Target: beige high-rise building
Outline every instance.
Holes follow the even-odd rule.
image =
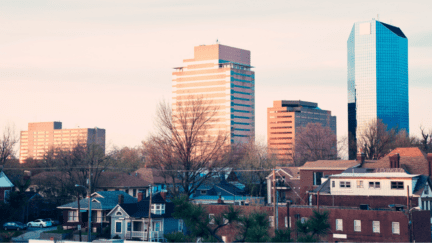
[[[244,142],[255,135],[255,112],[254,71],[251,71],[250,58],[250,51],[218,44],[212,45],[203,45],[194,47],[194,59],[183,59],[183,66],[174,68],[172,80],[173,94],[173,108],[175,109],[177,102],[184,101],[193,96],[201,96],[205,99],[211,100],[213,104],[219,106],[218,124],[214,124],[214,130],[221,130],[230,133],[230,143]]]
[[[28,131],[21,131],[20,138],[20,158],[19,156],[20,163],[24,163],[26,159],[31,158],[38,160],[43,159],[46,152],[52,148],[61,148],[67,150],[71,149],[78,144],[88,144],[95,143],[101,145],[105,150],[105,129],[95,128],[86,128],[62,129],[62,122],[40,122],[38,123],[28,123]]]

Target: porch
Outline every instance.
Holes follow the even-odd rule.
[[[137,238],[141,240],[147,240],[148,238],[148,219],[144,221],[140,219],[141,220],[135,220],[131,219],[133,220],[126,220],[126,226],[127,226],[125,230],[124,238],[127,239]],[[156,220],[152,220],[151,224],[150,233],[150,240],[148,241],[164,241],[163,219],[160,219]],[[117,226],[118,221],[116,221],[116,229],[118,225]]]

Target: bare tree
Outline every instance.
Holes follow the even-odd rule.
[[[111,152],[110,155],[116,162],[116,164],[121,165],[121,169],[126,172],[131,172],[136,170],[141,167],[145,167],[144,166],[145,159],[142,147],[130,147],[124,146],[126,147],[120,148],[114,147]]]
[[[157,111],[156,126],[156,133],[152,135],[145,143],[147,160],[152,167],[161,171],[161,176],[165,178],[165,182],[170,185],[167,189],[175,196],[183,193],[189,196],[200,186],[220,173],[222,173],[227,166],[232,166],[237,157],[237,151],[229,143],[229,135],[224,128],[221,129],[216,125],[218,121],[219,108],[203,98],[190,96],[186,101],[178,101],[173,109],[167,102],[161,102],[158,107]]]
[[[306,161],[327,160],[332,159],[336,159],[338,154],[337,145],[337,140],[336,136],[329,127],[324,127],[319,123],[308,123],[305,127],[301,127],[296,130],[295,147],[294,161],[297,167],[303,165]]]
[[[239,178],[240,182],[246,185],[246,189],[248,193],[254,196],[262,197],[266,195],[266,187],[265,187],[267,180],[266,178],[269,174],[271,170],[275,168],[278,161],[278,156],[277,152],[272,149],[267,147],[264,142],[260,141],[256,142],[255,140],[251,139],[247,143],[243,144],[243,155],[241,160],[239,164],[240,174]]]
[[[6,126],[0,138],[0,165],[5,165],[7,162],[7,160],[15,156],[14,146],[19,142],[19,137],[15,134],[14,130],[10,125]]]
[[[431,128],[428,132],[421,124],[420,128],[421,134],[421,141],[420,139],[421,145],[421,149],[426,153],[432,152],[432,130]]]
[[[378,159],[382,157],[389,152],[393,147],[393,143],[396,137],[396,133],[394,129],[387,130],[387,125],[383,123],[381,119],[372,119],[364,128],[358,135],[357,142],[358,148],[362,150],[365,154],[367,159]]]

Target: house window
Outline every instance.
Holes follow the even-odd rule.
[[[288,228],[288,217],[285,217],[285,227]]]
[[[274,227],[274,216],[269,216],[269,223],[270,227]]]
[[[137,189],[133,189],[133,197],[137,197],[136,196]]]
[[[395,234],[400,234],[400,227],[399,222],[392,222],[392,233]]]
[[[391,189],[404,189],[404,183],[402,182],[393,182],[392,180],[391,185]]]
[[[122,222],[120,221],[116,221],[115,224],[115,233],[122,233]]]
[[[5,190],[4,193],[4,202],[7,203],[9,197],[10,191],[11,190]]]
[[[121,216],[123,214],[119,211],[117,212],[116,213],[117,216]]]
[[[357,232],[361,232],[361,220],[354,220],[354,231]]]
[[[357,188],[363,188],[364,186],[363,185],[363,181],[361,180],[357,180]]]
[[[342,231],[343,229],[343,220],[341,219],[336,219],[336,230],[338,231]]]
[[[323,173],[321,172],[314,172],[313,177],[314,175],[313,180],[313,185],[321,185],[321,178],[323,177]]]
[[[373,233],[380,233],[380,221],[373,221]]]
[[[369,182],[369,188],[380,189],[380,182]]]
[[[301,223],[305,223],[307,220],[307,218],[306,217],[302,217],[301,219]]]
[[[335,185],[335,181],[332,181],[332,186],[334,189]]]
[[[154,214],[160,215],[165,213],[165,204],[152,204],[152,208],[151,212]]]
[[[131,222],[128,222],[127,225],[127,231],[131,231]]]
[[[128,194],[129,194],[129,189],[125,189],[125,193]]]
[[[76,211],[68,211],[68,222],[77,222],[78,220],[78,212]]]
[[[425,194],[429,194],[429,189],[428,185],[426,185],[424,191]]]
[[[202,195],[206,195],[207,194],[207,190],[201,190],[200,193]]]
[[[209,224],[214,224],[215,223],[214,214],[209,214]]]
[[[350,188],[351,186],[350,187],[350,182],[348,181],[340,181],[340,187],[343,188]]]
[[[184,231],[183,230],[183,220],[181,219],[177,222],[179,223],[178,230],[180,232]]]

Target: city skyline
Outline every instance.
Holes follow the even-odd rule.
[[[338,119],[338,136],[346,136],[348,128],[347,122],[346,45],[347,38],[354,22],[369,20],[380,14],[380,20],[400,27],[409,38],[410,122],[410,135],[419,135],[418,126],[432,127],[430,120],[432,107],[423,100],[432,93],[430,64],[432,60],[432,27],[417,24],[432,21],[426,10],[432,4],[426,0],[413,3],[397,2],[382,2],[371,5],[334,2],[327,4],[317,2],[292,4],[281,2],[272,6],[257,2],[246,4],[241,2],[231,3],[234,8],[223,8],[224,4],[191,2],[183,5],[175,2],[164,4],[156,2],[131,2],[127,5],[114,2],[106,2],[104,6],[77,1],[58,4],[2,1],[0,5],[0,21],[8,24],[1,26],[0,39],[0,81],[2,85],[0,97],[5,114],[0,117],[0,133],[6,124],[14,124],[17,132],[26,130],[28,122],[62,121],[66,128],[103,126],[107,131],[107,146],[137,146],[151,132],[157,101],[171,98],[171,68],[178,66],[184,57],[192,56],[191,46],[214,44],[217,38],[223,44],[252,51],[251,61],[255,67],[256,133],[258,139],[266,140],[266,110],[274,100],[309,100],[319,103],[321,108],[331,111]]]

